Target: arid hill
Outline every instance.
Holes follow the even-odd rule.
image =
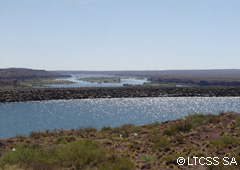
[[[240,86],[240,70],[238,69],[217,69],[213,70],[166,70],[134,71],[60,71],[58,72],[72,74],[70,73],[89,74],[107,74],[123,76],[134,76],[147,77],[149,81],[153,83],[172,84],[180,84],[194,86]]]
[[[8,68],[6,69],[0,69],[0,87],[3,86],[16,86],[18,81],[21,80],[31,79],[48,78],[65,77],[67,77],[67,75],[64,75],[57,72],[41,70],[37,70],[22,68]]]

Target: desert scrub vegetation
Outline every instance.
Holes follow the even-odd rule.
[[[67,130],[57,129],[53,131],[37,132],[31,132],[28,137],[18,136],[4,140],[0,140],[0,170],[2,170],[1,167],[13,169],[40,170],[53,170],[58,169],[75,170],[79,169],[90,170],[131,170],[136,168],[137,170],[146,169],[160,170],[163,169],[197,169],[200,167],[190,166],[178,166],[176,160],[179,156],[185,158],[194,156],[203,157],[211,156],[221,158],[225,156],[235,157],[237,162],[240,164],[240,128],[238,122],[240,122],[240,114],[232,113],[222,113],[218,115],[204,114],[196,114],[188,115],[185,119],[181,119],[159,123],[157,122],[140,126],[136,126],[132,124],[128,124],[117,127],[104,127],[100,130],[91,127]],[[220,162],[220,166],[203,166],[202,169],[227,169]],[[240,165],[234,166],[227,166],[228,169],[240,169]]]
[[[152,157],[147,155],[143,155],[141,158],[142,162],[147,163],[145,162],[150,162],[154,159]]]
[[[203,115],[205,114],[188,114],[190,115],[186,116],[185,120],[177,122],[178,123],[172,123],[170,127],[169,128],[164,130],[164,134],[169,136],[178,134],[180,132],[188,132],[192,129],[194,129],[200,126],[201,125],[211,123],[217,123],[221,121],[221,120],[217,115],[209,114]]]
[[[107,169],[111,167],[116,170],[119,169],[130,170],[134,169],[134,164],[129,160],[125,158],[121,158],[113,153],[108,152],[99,146],[99,144],[91,140],[78,140],[80,141],[71,142],[67,144],[53,145],[46,147],[33,148],[30,146],[28,147],[20,145],[13,149],[15,150],[10,149],[3,154],[0,160],[0,164],[3,168],[6,165],[18,165],[23,168],[36,170],[40,169],[45,170],[49,170],[61,168],[84,169]]]
[[[231,146],[235,147],[239,144],[239,140],[235,137],[234,137],[227,135],[223,135],[225,136],[221,136],[211,141],[211,145],[212,144],[216,147],[218,148],[231,147]]]
[[[198,114],[194,113],[196,114],[190,114],[185,118],[191,122],[192,126],[193,127],[195,128],[202,124],[211,123],[216,123],[220,122],[220,118],[216,115],[210,114],[203,115],[205,114]]]
[[[164,134],[169,136],[178,134],[180,132],[189,132],[192,128],[193,127],[190,121],[186,120],[185,121],[181,121],[176,123],[171,124],[170,128],[169,129],[165,129],[163,133],[164,133]]]
[[[154,150],[158,150],[162,151],[164,150],[168,150],[171,145],[171,142],[169,138],[161,135],[153,135],[152,134],[151,139],[153,143],[153,145],[152,149]]]
[[[240,127],[240,115],[236,120],[235,126],[238,127]]]

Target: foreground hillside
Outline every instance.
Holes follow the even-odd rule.
[[[115,128],[105,127],[98,131],[93,128],[87,128],[83,129],[66,131],[60,130],[40,132],[32,132],[29,137],[19,136],[5,140],[0,140],[0,164],[3,169],[27,169],[40,170],[63,169],[84,169],[121,170],[144,169],[240,169],[240,115],[235,113],[221,113],[218,115],[190,115],[184,119],[179,119],[175,121],[170,121],[159,124],[158,122],[152,124],[140,126],[135,126],[130,124]],[[185,165],[181,166],[177,164],[177,157],[182,157],[186,159]],[[202,158],[199,164],[198,160],[201,157],[220,157],[216,160],[206,160]],[[194,160],[194,156],[198,157],[196,164]],[[228,161],[222,159],[224,157],[229,157]],[[187,158],[190,160],[188,165]]]

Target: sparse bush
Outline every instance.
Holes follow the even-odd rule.
[[[151,128],[158,127],[159,126],[159,122],[157,120],[156,122],[149,125]]]
[[[226,147],[230,145],[233,146],[237,146],[239,142],[237,138],[235,137],[230,136],[226,135],[222,136],[211,141],[211,145],[212,144],[218,148],[221,148]]]
[[[110,140],[105,140],[103,143],[103,144],[108,145],[112,145],[113,142]]]
[[[38,155],[36,151],[34,149],[28,148],[17,148],[15,152],[11,150],[10,149],[7,153],[6,151],[1,158],[1,164],[4,165],[8,164],[11,165],[19,164],[19,163],[28,167],[34,160]]]
[[[188,119],[191,123],[194,128],[200,125],[201,124],[205,123],[206,122],[206,118],[205,115],[201,114],[191,114],[187,116],[186,119]]]
[[[101,131],[110,131],[112,128],[109,126],[105,126],[101,128]]]
[[[165,150],[165,149],[170,147],[171,146],[171,142],[170,141],[167,137],[159,135],[153,135],[151,138],[151,139],[154,144],[152,148],[154,150],[161,150],[159,151]]]
[[[114,134],[112,133],[120,134],[122,132],[120,127],[116,127],[112,128],[112,129],[110,133],[111,133]]]
[[[76,131],[75,129],[75,133],[78,135],[76,136],[80,136],[88,134],[96,133],[97,131],[97,129],[92,127],[87,127],[85,128],[78,128]]]
[[[181,154],[173,154],[175,155],[170,154],[172,155],[167,155],[162,158],[162,160],[166,162],[166,165],[175,164],[173,165],[178,165],[177,162],[177,158],[181,157],[185,157],[185,155]]]
[[[143,155],[141,158],[142,162],[144,163],[152,161],[154,159],[152,157],[147,155]]]
[[[220,122],[221,119],[216,115],[211,114],[207,114],[206,116],[205,114],[207,123],[216,123]]]
[[[111,129],[110,133],[113,134],[113,133],[118,134],[122,134],[122,137],[129,137],[130,133],[134,132],[134,128],[136,127],[132,124],[127,124],[125,125],[124,125],[120,127],[115,127]]]
[[[142,127],[140,126],[135,126],[133,129],[134,132],[140,132],[142,129]]]
[[[70,142],[75,141],[75,138],[70,136],[65,136],[63,137],[58,137],[55,142],[55,144],[65,144]]]
[[[26,136],[18,134],[15,136],[19,139],[21,140],[19,141],[24,141],[22,140],[26,139]]]
[[[189,120],[189,121],[192,125],[193,128],[195,128],[202,124],[209,123],[216,123],[220,122],[220,118],[216,115],[210,114],[203,115],[205,114],[191,114],[187,116],[186,119]]]
[[[236,120],[235,126],[238,127],[240,127],[240,115]]]
[[[101,167],[100,170],[135,170],[135,166],[133,162],[132,162],[128,159],[124,158],[126,159],[122,158],[119,158],[114,161],[110,162],[109,162]]]
[[[105,161],[106,157],[106,154],[104,150],[100,148],[100,147],[97,143],[90,140],[83,140],[81,141],[73,142],[65,145],[59,146],[57,150],[57,157],[59,160],[61,165],[65,167],[69,167],[73,166],[80,167],[77,169],[82,169],[86,168],[89,164],[93,162],[96,164],[100,163]]]
[[[41,138],[43,135],[43,133],[41,132],[30,132],[30,135],[29,136],[36,140]]]
[[[180,122],[172,124],[169,129],[165,129],[163,132],[163,134],[168,135],[168,136],[175,135],[180,132],[189,132],[192,128],[193,127],[191,123],[188,121],[180,121]]]
[[[39,170],[44,170],[59,169],[59,167],[66,168],[74,167],[77,169],[92,169],[97,168],[97,169],[105,167],[113,167],[113,169],[134,169],[134,164],[127,159],[123,159],[115,155],[110,151],[108,153],[95,142],[90,140],[83,140],[79,141],[71,142],[66,144],[54,145],[44,148],[32,148],[16,147],[16,151],[9,150],[3,154],[0,160],[0,166],[11,165],[19,165],[22,167]]]
[[[92,127],[87,127],[83,129],[82,130],[82,131],[87,133],[96,132],[98,130],[96,128]]]
[[[181,136],[180,136],[176,138],[176,140],[178,143],[179,144],[185,144],[185,141],[183,137]]]
[[[121,129],[126,132],[128,132],[132,130],[134,130],[132,129],[136,126],[132,124],[126,124],[122,126],[121,125]]]

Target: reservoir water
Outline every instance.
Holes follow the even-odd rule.
[[[217,114],[222,111],[229,111],[240,112],[240,97],[170,97],[172,98],[164,97],[159,98],[139,98],[95,99],[63,100],[57,100],[33,102],[4,103],[0,103],[0,139],[4,139],[18,135],[28,135],[32,131],[39,131],[59,129],[65,129],[78,128],[91,126],[99,129],[105,126],[109,126],[113,127],[131,123],[137,125],[141,125],[155,122],[156,121],[163,122],[169,120],[174,120],[178,118],[183,118],[190,113],[202,113],[206,114],[208,113]]]
[[[73,84],[49,84],[45,86],[56,87],[121,87],[125,84],[132,85],[141,85],[144,83],[148,83],[147,78],[143,78],[139,79],[131,77],[126,78],[122,77],[119,77],[121,81],[118,83],[106,83],[102,82],[102,83],[93,82],[89,82],[81,80],[78,79],[85,78],[102,77],[106,77],[110,78],[112,77],[116,77],[118,76],[110,75],[106,75],[88,74],[69,74],[72,76],[68,78],[56,79],[59,80],[66,80],[74,82]]]

